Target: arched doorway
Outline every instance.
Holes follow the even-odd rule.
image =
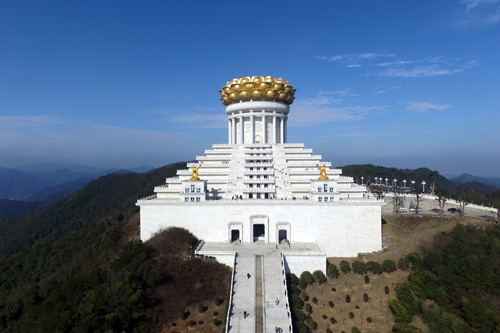
[[[260,242],[269,243],[268,230],[268,226],[269,220],[267,216],[253,216],[250,218],[251,224],[251,230],[252,234],[251,239],[254,242]]]
[[[243,238],[243,224],[240,222],[230,222],[228,225],[228,236],[229,242],[233,243],[234,242],[242,242]]]

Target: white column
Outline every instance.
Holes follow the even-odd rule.
[[[228,143],[231,144],[231,131],[232,133],[231,125],[231,121],[232,120],[228,119]]]
[[[251,134],[251,138],[249,143],[251,144],[255,143],[255,139],[254,122],[254,118],[253,114],[251,115],[250,116],[250,120],[251,128],[250,132]]]
[[[276,136],[276,115],[273,115],[273,131],[272,129],[273,136],[272,143],[276,144],[277,143]]]
[[[284,142],[282,143],[287,143],[287,116],[285,116],[284,119],[285,123],[284,124]]]
[[[262,116],[262,122],[263,138],[263,143],[267,143],[266,136],[267,136],[266,119],[264,113]]]
[[[235,118],[233,117],[231,118],[232,124],[232,129],[231,144],[235,144],[235,139],[236,135],[235,137],[236,129]]]
[[[281,122],[280,120],[280,143],[284,144],[284,120],[285,120],[284,116],[280,118]]]
[[[240,130],[241,134],[240,132],[241,141],[242,145],[244,142],[244,132],[245,134],[244,125],[244,121],[243,123],[244,117],[240,115],[239,118],[240,126]]]

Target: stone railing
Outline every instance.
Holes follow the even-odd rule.
[[[228,302],[229,305],[228,308],[226,320],[226,328],[225,332],[230,332],[231,329],[230,320],[231,315],[234,304],[233,303],[233,296],[234,290],[233,292],[234,284],[234,280],[236,269],[236,264],[237,252],[234,252],[233,267],[231,282],[230,294]]]
[[[282,278],[285,291],[284,293],[286,297],[286,308],[289,321],[289,325],[288,332],[292,332],[293,331],[291,311],[289,301],[288,295],[288,291],[286,279],[286,273],[284,264],[284,260],[285,260],[283,252],[281,252],[281,260]]]

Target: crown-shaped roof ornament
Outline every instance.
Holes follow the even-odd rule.
[[[271,76],[261,77],[263,76],[256,76],[250,77],[246,76],[239,79],[233,79],[233,81],[229,82],[220,90],[222,103],[226,106],[235,101],[255,99],[278,100],[289,105],[293,103],[295,91],[288,81],[285,81],[281,78],[274,78]]]

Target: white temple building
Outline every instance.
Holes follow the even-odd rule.
[[[326,269],[326,257],[349,257],[380,250],[382,246],[381,223],[381,206],[386,204],[366,192],[366,187],[354,183],[352,177],[342,176],[341,169],[331,169],[331,162],[323,161],[321,155],[314,155],[311,149],[305,149],[303,143],[287,143],[287,121],[295,91],[288,81],[271,77],[255,76],[232,80],[220,91],[228,118],[228,144],[215,144],[201,156],[196,157],[197,163],[188,163],[188,170],[178,170],[176,177],[166,179],[166,183],[154,188],[155,195],[138,200],[136,205],[140,207],[141,240],[146,241],[155,233],[171,226],[182,226],[208,243],[223,243],[229,245],[252,243],[267,243],[286,244],[289,248],[288,269],[299,273],[305,270]],[[222,252],[212,254],[222,262],[226,261]],[[310,245],[298,247],[298,243]]]

